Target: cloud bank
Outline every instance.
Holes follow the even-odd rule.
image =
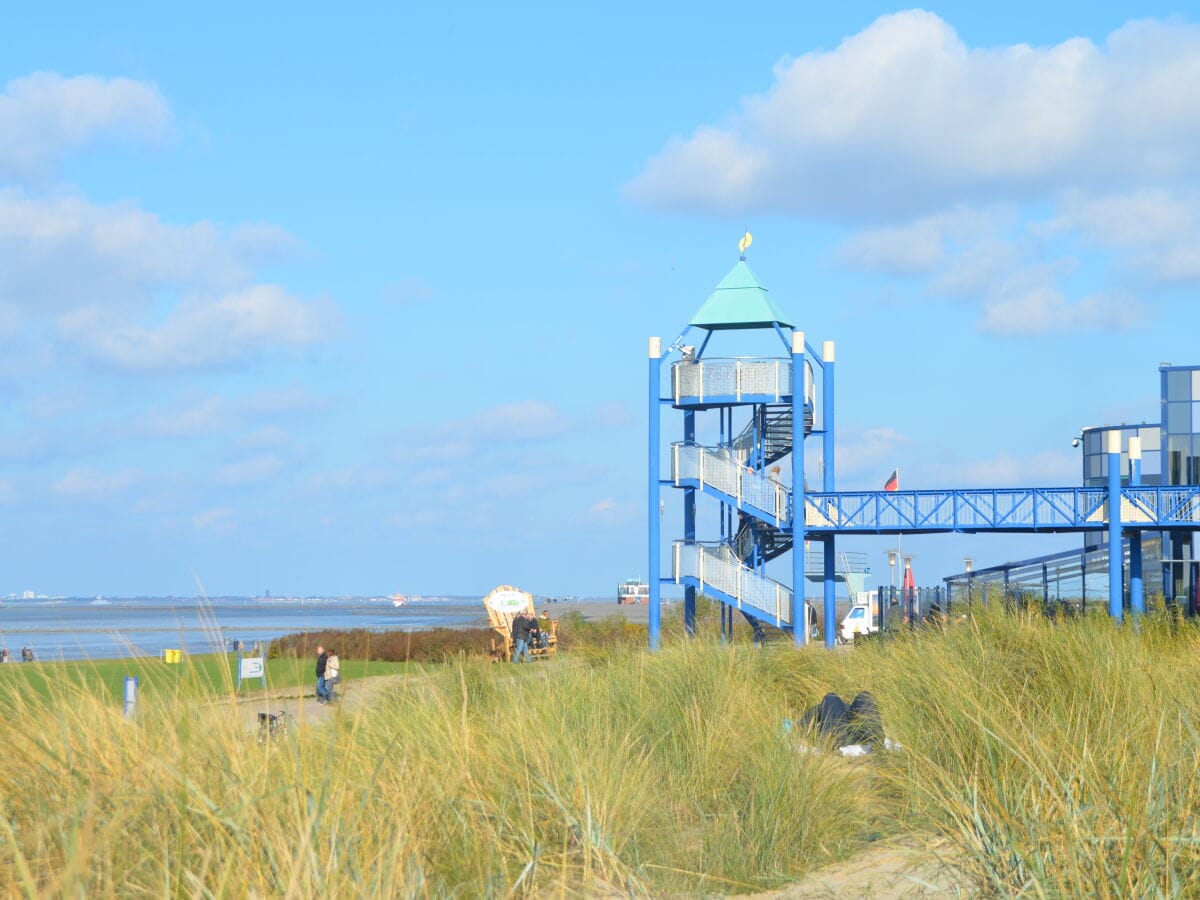
[[[832,50],[812,52],[777,64],[770,89],[743,101],[741,109],[722,124],[700,126],[690,136],[673,139],[626,187],[630,196],[654,208],[709,213],[784,212],[847,220],[911,216],[938,211],[954,203],[1035,198],[1049,190],[1133,184],[1200,174],[1200,156],[1193,152],[1200,134],[1200,28],[1176,23],[1132,22],[1112,33],[1102,46],[1078,37],[1050,47],[967,48],[951,26],[932,13],[914,10],[882,17]]]

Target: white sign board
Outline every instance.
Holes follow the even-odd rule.
[[[494,591],[489,597],[487,602],[490,608],[496,612],[504,614],[522,612],[530,607],[530,596],[523,592],[514,590]]]
[[[265,660],[261,657],[243,657],[240,661],[240,671],[239,675],[241,679],[256,678],[262,678],[265,674]]]

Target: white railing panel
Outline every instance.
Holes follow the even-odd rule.
[[[747,608],[777,618],[785,624],[790,623],[791,591],[779,583],[763,576],[741,564],[727,546],[697,544],[683,541],[676,543],[674,579],[693,578],[731,597],[740,608]]]
[[[745,505],[749,505],[775,517],[777,525],[786,521],[788,508],[788,487],[745,466],[729,450],[682,443],[673,444],[672,461],[672,479],[678,484],[681,479],[694,479],[719,491]]]
[[[700,401],[714,396],[737,397],[744,395],[763,395],[779,398],[792,394],[792,365],[789,359],[739,359],[706,358],[696,361],[679,361],[672,365],[673,392],[676,402],[683,400]],[[805,386],[805,399],[810,405],[814,398],[811,368],[806,363]]]

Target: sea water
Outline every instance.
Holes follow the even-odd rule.
[[[294,632],[353,628],[415,630],[441,626],[454,627],[486,625],[486,614],[478,600],[430,599],[395,607],[390,600],[359,598],[335,599],[271,599],[249,598],[191,599],[171,598],[167,599],[117,599],[7,600],[0,603],[0,647],[7,647],[14,662],[21,660],[21,647],[30,646],[39,660],[157,656],[162,649],[179,648],[193,654],[227,651],[234,640],[242,640],[248,646]]]

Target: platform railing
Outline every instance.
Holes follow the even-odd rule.
[[[683,360],[672,364],[672,395],[676,405],[682,401],[702,403],[712,398],[731,398],[740,402],[745,396],[768,397],[777,402],[792,393],[792,365],[789,359],[731,358],[706,358],[698,360]],[[805,362],[804,400],[810,406],[815,398],[811,365]]]
[[[706,585],[710,586],[733,600],[738,609],[746,608],[765,614],[785,624],[790,624],[792,591],[785,586],[750,569],[739,562],[728,545],[683,541],[675,541],[673,548],[673,577],[678,585],[687,577],[696,580],[702,593]]]
[[[672,444],[672,479],[677,487],[684,478],[698,481],[701,489],[707,485],[733,499],[738,506],[749,506],[774,518],[774,525],[779,526],[788,520],[789,490],[782,484],[746,467],[727,448],[712,448],[684,442]]]

